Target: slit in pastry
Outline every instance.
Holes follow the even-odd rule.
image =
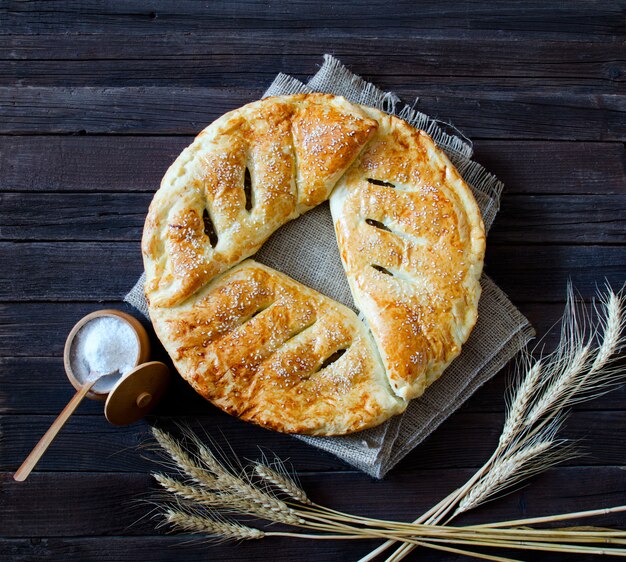
[[[367,181],[371,184],[383,187],[387,187],[394,188],[397,187],[392,183],[372,178],[367,178]]]
[[[318,372],[328,367],[337,361],[346,353],[347,349],[343,348],[336,351],[324,360],[316,372]]]
[[[204,233],[209,239],[210,245],[214,249],[218,242],[218,235],[216,231],[213,223],[207,209],[205,208],[202,216],[204,227]]]
[[[252,194],[252,182],[250,172],[248,167],[246,165],[244,176],[244,187],[245,203],[245,207],[246,211],[250,211],[253,207]]]
[[[368,218],[365,222],[369,225],[371,226],[385,231],[392,232],[390,228],[389,228],[383,223],[379,221],[372,219]]]

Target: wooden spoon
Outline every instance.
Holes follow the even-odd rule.
[[[119,377],[121,374],[117,370],[98,377],[85,383],[72,398],[40,440],[13,476],[14,480],[19,481],[23,481],[27,478],[58,433],[92,387],[98,382],[108,377]]]

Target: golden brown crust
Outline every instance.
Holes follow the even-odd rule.
[[[354,432],[373,426],[404,410],[407,404],[392,393],[368,332],[353,312],[328,298],[263,265],[248,259],[206,286],[181,305],[171,308],[153,308],[151,314],[156,331],[178,369],[201,395],[231,414],[271,429],[292,433],[333,435]],[[342,355],[331,364],[326,363],[341,351]]]
[[[320,94],[273,97],[249,104],[223,116],[206,128],[169,168],[150,207],[142,243],[147,280],[146,293],[149,302],[157,306],[172,306],[187,298],[211,279],[257,251],[276,229],[326,199],[339,178],[354,160],[377,126],[376,121],[368,118],[361,109],[338,97]]]
[[[451,163],[425,132],[414,129],[396,117],[368,108],[369,114],[379,122],[378,131],[331,195],[331,206],[341,255],[356,303],[367,319],[382,356],[392,387],[403,398],[410,399],[421,395],[459,353],[476,320],[485,242],[484,229],[479,211],[470,190]]]
[[[340,97],[312,94],[269,98],[228,113],[203,131],[169,168],[149,210],[142,243],[147,278],[146,293],[154,328],[182,376],[202,395],[227,412],[277,431],[336,436],[371,427],[404,410],[409,399],[421,395],[458,353],[476,321],[485,238],[482,221],[471,191],[431,138],[397,118],[371,108],[355,106]],[[365,315],[372,333],[349,309],[273,270],[248,259],[278,227],[329,197],[341,256],[356,304]],[[324,362],[342,350],[346,353],[327,366]]]
[[[300,104],[292,121],[295,153],[298,164],[298,184],[300,188],[299,204],[308,209],[314,207],[328,198],[337,181],[347,169],[346,163],[351,163],[375,130],[377,126],[376,121],[368,119],[362,114],[347,112],[343,104],[329,103],[329,96],[309,98],[308,104]]]

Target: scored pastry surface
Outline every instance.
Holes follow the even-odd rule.
[[[362,108],[379,123],[377,132],[331,194],[330,203],[341,256],[356,304],[367,320],[376,341],[392,386],[397,394],[408,400],[417,397],[439,377],[445,368],[459,353],[476,321],[485,243],[484,229],[480,213],[470,190],[449,160],[426,133],[410,126],[403,120],[371,108]]]
[[[368,118],[360,108],[339,97],[320,94],[272,97],[252,103],[222,116],[199,134],[168,169],[150,207],[146,221],[142,243],[147,280],[146,295],[152,306],[172,306],[185,299],[218,274],[255,253],[277,228],[327,199],[336,182],[347,169],[377,127],[376,121]]]
[[[324,93],[268,98],[227,113],[205,129],[168,170],[150,207],[142,241],[150,315],[157,333],[182,376],[203,396],[229,413],[278,431],[335,436],[371,427],[406,409],[407,401],[422,394],[459,352],[476,321],[485,239],[480,213],[470,190],[445,155],[426,134],[395,117]],[[329,198],[342,261],[356,303],[368,325],[346,307],[270,268],[248,259],[277,228]]]
[[[248,259],[204,287],[180,306],[153,308],[151,314],[156,331],[177,367],[196,391],[227,412],[265,427],[291,433],[334,435],[358,431],[375,425],[404,410],[407,404],[392,392],[368,330],[353,311],[275,270]]]

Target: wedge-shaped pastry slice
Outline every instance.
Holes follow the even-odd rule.
[[[402,120],[370,108],[362,108],[379,123],[378,131],[331,195],[330,202],[342,259],[356,304],[368,322],[384,362],[391,385],[399,396],[408,399],[420,396],[458,354],[476,321],[485,243],[485,235],[480,212],[470,190],[448,159],[427,134],[413,128]]]
[[[178,370],[201,395],[231,414],[265,427],[283,432],[326,435],[345,434],[374,426],[405,409],[407,403],[393,393],[369,332],[353,312],[338,303],[276,271],[251,260],[246,260],[204,287],[183,303],[175,307],[150,309],[156,331]]]
[[[345,172],[376,129],[376,121],[368,118],[360,108],[339,97],[319,94],[269,98],[246,105],[221,117],[199,134],[193,143],[185,149],[166,173],[150,207],[142,244],[146,274],[146,295],[153,306],[172,306],[184,300],[217,275],[254,253],[277,228],[327,199],[338,179]]]

